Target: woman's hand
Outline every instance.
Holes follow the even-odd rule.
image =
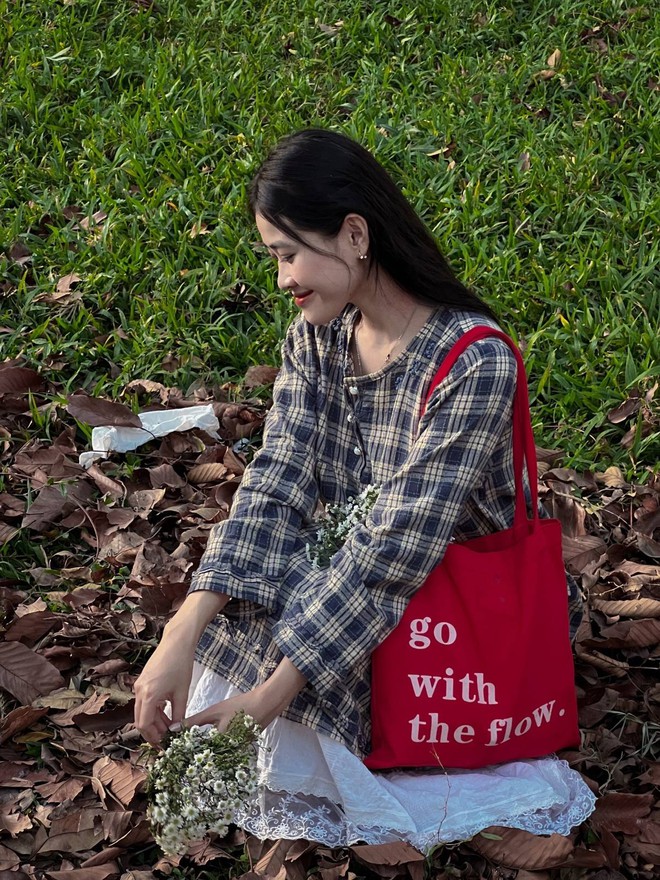
[[[136,699],[135,706],[135,724],[145,740],[153,745],[160,743],[170,724],[184,716],[193,667],[194,653],[194,646],[175,645],[164,637],[148,661],[134,686]],[[167,702],[171,705],[172,720],[166,715],[164,709]]]
[[[271,721],[282,713],[305,685],[306,680],[287,658],[283,658],[274,673],[267,681],[250,691],[236,695],[226,700],[213,704],[202,711],[185,719],[185,726],[212,724],[221,731],[225,730],[231,720],[238,712],[243,711],[254,719],[261,728],[265,728]]]
[[[151,656],[134,686],[136,699],[134,712],[135,724],[145,740],[154,745],[159,743],[172,722],[180,721],[184,717],[192,674],[195,648],[204,629],[228,601],[226,595],[207,591],[200,591],[188,595],[178,612],[166,626],[160,644]],[[172,719],[166,715],[164,709],[167,702],[171,704]]]

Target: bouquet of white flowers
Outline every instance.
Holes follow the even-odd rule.
[[[164,750],[154,761],[147,782],[147,794],[150,802],[147,813],[156,841],[167,855],[177,855],[185,852],[191,842],[201,839],[209,831],[225,837],[237,809],[257,788],[257,758],[255,745],[261,729],[250,716],[241,711],[232,720],[224,734],[212,727],[193,726],[178,733],[169,735]]]
[[[307,556],[314,568],[321,568],[327,565],[332,557],[343,545],[351,529],[356,525],[364,521],[377,500],[381,487],[370,484],[365,487],[356,497],[350,496],[344,505],[328,505],[323,517],[319,519],[319,528],[316,535],[317,540],[314,545],[306,544]]]

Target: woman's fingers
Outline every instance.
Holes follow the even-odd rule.
[[[234,714],[236,713],[236,709],[228,709],[222,702],[213,705],[202,711],[186,718],[182,725],[188,728],[194,725],[202,726],[208,724],[213,725],[222,732],[225,730]],[[229,701],[222,701],[225,703]]]
[[[134,686],[136,699],[134,716],[136,727],[147,741],[153,743],[159,743],[172,721],[180,721],[184,716],[193,667],[193,655],[182,654],[173,650],[171,645],[162,641],[145,666]],[[165,714],[164,707],[169,703],[172,710],[172,718]]]
[[[185,716],[188,698],[188,687],[172,694],[171,699],[171,709],[172,713],[171,722],[181,722]]]
[[[164,735],[168,730],[171,720],[164,711],[163,704],[139,704],[136,700],[135,726],[146,741],[153,745],[159,745]]]

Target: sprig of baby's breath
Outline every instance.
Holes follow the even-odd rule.
[[[357,496],[350,496],[345,504],[328,506],[323,517],[319,521],[319,528],[316,534],[316,544],[306,544],[307,556],[314,568],[322,568],[329,564],[331,558],[344,544],[352,528],[364,521],[376,502],[380,491],[380,487],[369,483]]]
[[[257,788],[257,759],[255,744],[261,729],[250,716],[241,711],[231,721],[226,731],[222,733],[213,727],[196,725],[168,737],[164,751],[156,758],[151,768],[147,783],[147,793],[149,800],[148,815],[156,841],[167,855],[177,855],[185,852],[191,842],[201,839],[210,831],[225,837],[236,811]]]

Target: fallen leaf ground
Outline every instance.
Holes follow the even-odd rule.
[[[304,841],[258,841],[237,830],[227,839],[198,845],[183,859],[164,859],[153,843],[145,817],[145,756],[132,725],[133,683],[170,614],[182,598],[213,524],[225,518],[244,467],[257,444],[268,401],[256,398],[240,403],[230,400],[235,388],[198,389],[191,398],[151,381],[131,383],[126,398],[142,408],[169,408],[211,403],[222,427],[220,442],[198,430],[171,435],[83,470],[77,455],[89,448],[89,424],[131,424],[132,409],[78,394],[68,403],[39,374],[17,362],[0,363],[0,462],[5,490],[0,493],[0,604],[3,638],[0,644],[0,695],[4,709],[0,732],[0,868],[4,880],[46,876],[58,880],[151,880],[153,876],[275,878],[292,880],[367,877],[455,877],[518,880],[584,877],[601,880],[657,877],[660,872],[660,684],[657,673],[660,650],[660,476],[649,473],[644,485],[629,484],[617,468],[582,474],[560,466],[557,454],[539,449],[543,501],[564,527],[566,564],[580,580],[588,601],[575,646],[582,747],[563,754],[599,796],[596,813],[569,838],[543,838],[495,827],[459,845],[440,847],[426,858],[405,843],[334,850]],[[255,368],[245,387],[265,385],[273,379],[273,368]]]

